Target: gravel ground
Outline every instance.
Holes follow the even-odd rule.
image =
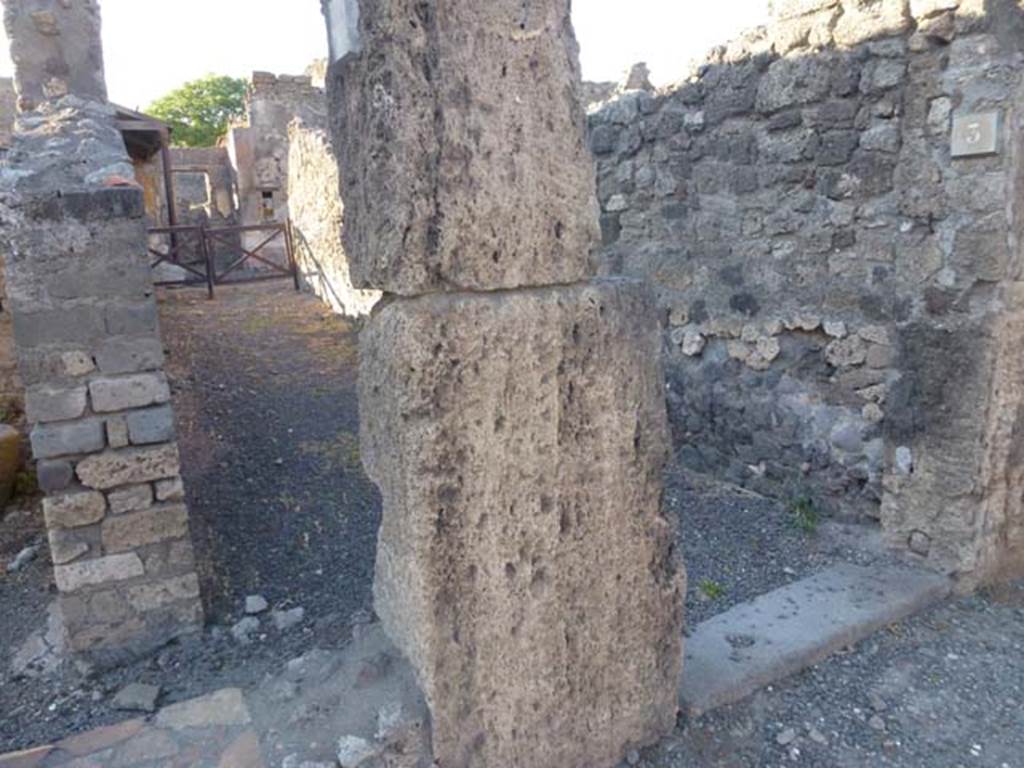
[[[837,768],[896,766],[903,768],[1019,768],[1024,765],[1024,586],[1023,582],[946,603],[922,615],[893,626],[869,640],[747,700],[688,722],[684,718],[674,736],[642,756],[640,768],[764,768],[796,765]]]
[[[667,475],[666,503],[680,521],[681,552],[688,572],[687,624],[693,626],[736,605],[811,574],[836,562],[849,562],[865,565],[895,563],[897,558],[881,548],[878,526],[873,524],[855,525],[822,520],[811,529],[799,526],[792,512],[778,501],[760,496],[738,487],[713,482],[706,478],[688,473],[678,464],[669,468]]]
[[[361,470],[357,439],[356,328],[281,283],[223,288],[214,303],[191,291],[168,294],[161,304],[189,500],[211,625],[202,635],[183,640],[129,667],[100,673],[65,666],[53,677],[14,677],[6,663],[0,665],[0,752],[27,747],[127,717],[109,706],[113,694],[130,681],[161,685],[164,705],[228,686],[263,687],[288,661],[314,648],[338,649],[349,639],[352,625],[369,620],[379,497]],[[646,768],[737,768],[788,765],[1024,768],[1024,588],[1005,590],[946,603],[743,703],[681,725],[674,737],[638,758]],[[681,550],[689,571],[688,621],[691,626],[730,607],[838,561],[880,563],[892,561],[877,544],[877,530],[822,521],[812,532],[800,527],[784,504],[686,474],[678,466],[670,468],[666,500],[682,521]],[[0,577],[0,653],[8,657],[32,630],[43,627],[53,588],[46,548],[21,574]],[[248,594],[262,594],[275,608],[304,607],[305,621],[284,633],[264,622],[253,643],[241,646],[229,633]],[[0,565],[42,534],[37,508],[29,505],[0,524]]]

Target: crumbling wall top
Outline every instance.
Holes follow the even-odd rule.
[[[105,102],[107,98],[100,28],[101,24],[98,3],[92,0],[4,0],[4,24],[10,44],[11,59],[16,63],[15,83],[20,111],[30,111],[46,101],[72,94]]]
[[[36,111],[19,115],[6,167],[0,170],[0,189],[16,192],[23,196],[48,196],[109,186],[120,181],[132,182],[134,174],[121,134],[115,123],[113,106],[68,96],[57,101],[44,103]]]

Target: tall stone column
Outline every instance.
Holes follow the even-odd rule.
[[[71,94],[103,103],[107,98],[102,49],[100,12],[97,0],[3,0],[4,23],[9,40],[11,57],[15,65],[15,86],[21,111],[31,111],[45,101]]]
[[[92,0],[3,0],[22,108],[6,168],[0,170],[0,241],[20,375],[26,387],[26,406],[40,486],[47,493],[43,506],[60,606],[71,650],[99,663],[116,662],[148,651],[201,626],[203,616],[182,481],[148,250],[142,190],[132,182],[133,170],[112,108],[105,103],[98,9]]]
[[[585,144],[577,48],[571,27],[569,0],[451,0],[431,4],[404,0],[359,0],[357,20],[349,2],[327,3],[332,40],[348,41],[350,52],[332,65],[329,88],[345,205],[344,238],[355,285],[386,292],[363,335],[361,373],[362,445],[366,468],[383,493],[384,509],[375,583],[376,608],[387,630],[415,667],[432,712],[435,757],[445,768],[615,766],[629,749],[654,742],[676,723],[684,575],[675,555],[675,524],[662,513],[662,470],[668,449],[658,325],[649,288],[632,280],[591,280],[590,255],[599,237],[593,165]]]

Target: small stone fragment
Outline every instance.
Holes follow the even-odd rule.
[[[848,334],[847,327],[844,321],[827,321],[823,324],[823,328],[826,334],[832,338],[841,339],[845,338]]]
[[[877,731],[883,731],[887,728],[885,722],[879,715],[874,715],[869,719],[868,724],[871,728]]]
[[[378,712],[377,729],[375,736],[378,740],[382,741],[386,740],[403,726],[404,714],[402,703],[399,701],[386,704],[380,708]]]
[[[102,494],[94,492],[81,492],[47,497],[43,502],[43,508],[47,526],[53,528],[72,528],[81,527],[93,524],[99,521],[104,517],[107,507],[107,502]]]
[[[777,735],[776,742],[781,746],[788,746],[796,740],[797,736],[795,729],[791,728],[786,728]]]
[[[876,403],[869,403],[862,408],[862,416],[868,423],[877,424],[884,420],[884,412]]]
[[[898,446],[895,452],[894,459],[894,467],[897,474],[902,475],[910,475],[913,470],[913,456],[910,448],[905,446]]]
[[[246,597],[245,602],[245,613],[249,615],[256,615],[264,612],[270,607],[267,601],[262,595],[251,595]]]
[[[21,550],[16,556],[8,565],[6,569],[8,573],[16,573],[21,571],[27,567],[31,562],[35,560],[38,555],[39,549],[39,545],[32,545]]]
[[[260,629],[260,620],[251,616],[242,619],[231,628],[231,633],[235,640],[244,645],[248,644],[252,642],[252,635]]]
[[[861,338],[855,337],[838,339],[829,344],[825,352],[825,356],[828,363],[837,368],[856,366],[864,363],[867,356],[867,349]]]
[[[910,536],[908,542],[908,546],[911,551],[916,554],[923,557],[927,557],[930,552],[931,546],[931,540],[928,535],[920,531],[914,531]]]
[[[304,607],[298,607],[285,611],[272,611],[271,618],[276,629],[283,632],[288,630],[301,623],[304,618]]]
[[[625,211],[630,207],[625,196],[621,194],[616,194],[609,199],[605,206],[605,210],[610,213]]]
[[[695,330],[690,329],[685,332],[681,346],[683,354],[690,357],[695,357],[700,355],[706,347],[707,342],[704,336]]]
[[[156,708],[156,702],[160,695],[162,689],[158,686],[137,683],[131,683],[123,688],[117,693],[112,702],[112,707],[116,710],[153,712]]]
[[[868,698],[871,708],[876,712],[883,712],[888,709],[888,705],[884,699],[877,693],[870,693]]]
[[[123,514],[128,512],[141,510],[151,507],[153,502],[153,494],[152,487],[148,484],[129,486],[109,493],[107,497],[112,514]]]
[[[183,482],[180,477],[166,480],[162,480],[156,483],[156,496],[158,501],[183,501],[185,496]]]
[[[365,739],[355,736],[345,736],[339,739],[337,757],[341,768],[359,768],[378,755],[379,749]]]

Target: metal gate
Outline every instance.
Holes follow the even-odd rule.
[[[209,297],[213,298],[216,285],[257,282],[291,277],[296,290],[300,289],[299,274],[294,254],[291,221],[283,223],[214,227],[202,225],[183,225],[150,228],[149,254],[156,259],[150,266],[155,269],[164,264],[184,270],[184,279],[154,281],[156,285],[205,284]],[[275,245],[283,245],[284,263],[280,263],[269,252]],[[243,245],[245,235],[257,236],[258,243],[250,248]],[[226,255],[227,264],[218,268],[216,259]],[[244,271],[244,267],[256,267],[248,272]]]

